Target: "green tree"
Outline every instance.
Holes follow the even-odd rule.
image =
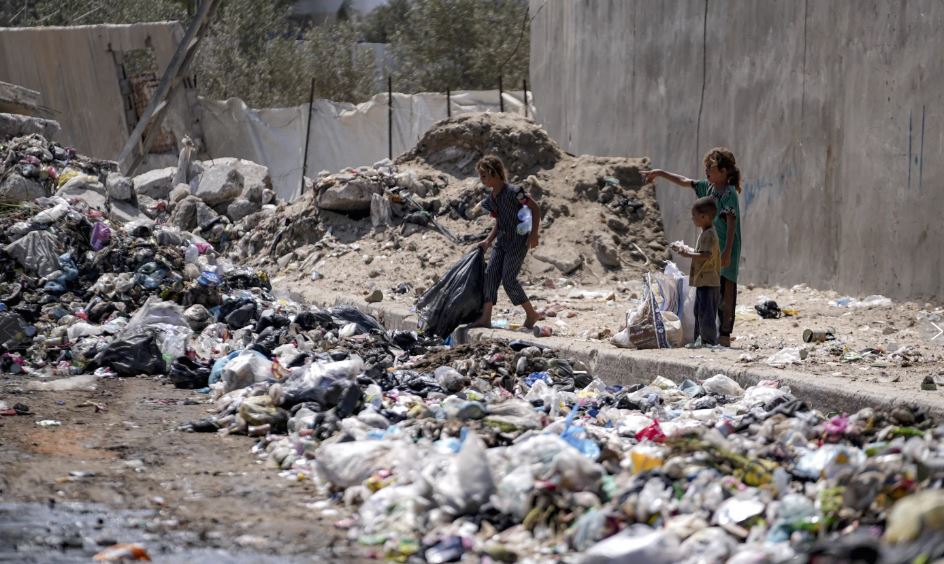
[[[396,89],[403,91],[443,91],[448,88],[481,89],[497,88],[499,74],[503,76],[506,85],[517,84],[528,75],[529,28],[528,3],[523,0],[411,0],[405,19],[399,22],[392,35],[390,43],[398,68],[395,74]]]
[[[87,25],[106,23],[134,23],[152,21],[176,20],[186,16],[193,7],[192,0],[110,0],[106,2],[99,0],[34,0],[24,1],[2,0],[0,4],[0,27],[56,26]]]
[[[411,0],[390,0],[387,4],[378,7],[363,18],[360,23],[360,29],[365,41],[373,43],[390,43],[396,30],[407,24]]]

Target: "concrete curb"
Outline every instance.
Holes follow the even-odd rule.
[[[825,412],[840,412],[853,413],[865,407],[887,410],[899,405],[915,405],[928,409],[936,419],[944,419],[944,400],[932,401],[913,393],[890,394],[886,391],[868,389],[867,384],[858,385],[841,378],[756,366],[729,366],[709,358],[702,360],[668,358],[664,351],[619,349],[610,345],[558,337],[535,339],[530,334],[500,329],[471,329],[459,328],[453,336],[458,343],[483,342],[495,340],[531,340],[552,348],[588,365],[594,375],[608,384],[628,385],[651,382],[657,374],[679,383],[686,378],[701,380],[717,374],[724,374],[738,382],[744,388],[763,380],[780,380],[798,398]],[[416,316],[403,304],[370,304],[347,295],[310,288],[299,288],[297,284],[289,283],[279,288],[295,301],[326,307],[338,305],[350,305],[376,317],[390,330],[415,330],[417,326]]]

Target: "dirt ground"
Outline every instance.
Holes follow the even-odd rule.
[[[791,288],[758,288],[747,285],[739,287],[734,339],[731,349],[675,349],[663,351],[666,356],[696,360],[711,359],[736,365],[768,367],[767,360],[783,348],[801,348],[805,357],[799,364],[789,365],[789,369],[814,375],[831,375],[853,383],[865,381],[881,385],[890,392],[920,390],[922,381],[928,376],[944,386],[944,335],[934,338],[939,332],[934,323],[943,328],[944,307],[931,303],[895,302],[888,306],[866,307],[844,307],[829,303],[845,296],[835,292],[817,290],[802,286]],[[642,293],[642,281],[619,276],[609,276],[599,283],[582,285],[551,270],[523,274],[524,287],[538,310],[556,310],[556,315],[542,323],[551,326],[556,336],[595,343],[604,348],[613,348],[609,337],[622,329],[627,311],[635,308]],[[384,301],[377,305],[408,311],[416,301],[412,293],[398,294],[390,289],[410,278],[386,276],[365,280],[353,265],[336,273],[328,269],[322,279],[311,281],[301,272],[288,272],[284,277],[288,285],[297,289],[311,288],[313,294],[323,291],[363,296],[375,287],[384,288]],[[515,329],[525,322],[523,309],[512,307],[501,289],[493,320]],[[773,299],[781,308],[797,310],[796,314],[775,319],[762,319],[754,310],[754,305],[765,299]],[[832,330],[835,339],[822,343],[803,343],[803,330]],[[426,234],[427,239],[437,240],[440,248],[450,245],[437,234]],[[390,259],[388,272],[395,273],[405,267]],[[941,395],[944,391],[929,390],[922,393]],[[441,273],[448,269],[446,265],[437,269]]]
[[[0,381],[0,395],[6,402],[27,404],[31,414],[0,418],[0,549],[0,561],[33,562],[88,561],[90,556],[113,543],[138,542],[147,549],[153,561],[281,562],[319,559],[357,561],[364,555],[345,540],[344,531],[332,526],[344,509],[334,505],[331,510],[309,505],[317,499],[311,482],[289,481],[257,461],[251,451],[255,438],[177,432],[178,424],[205,416],[204,396],[145,378],[99,380],[96,392],[18,392],[25,383],[24,378],[5,374]],[[80,527],[78,515],[95,515],[88,527]],[[37,421],[58,420],[61,426],[41,427]]]

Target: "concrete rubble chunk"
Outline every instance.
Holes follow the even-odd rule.
[[[202,200],[195,196],[189,196],[178,203],[171,217],[171,223],[183,230],[190,231],[207,224],[219,215]]]
[[[364,177],[357,177],[346,182],[325,189],[318,195],[318,208],[342,212],[365,212],[370,210],[372,196],[376,194],[380,195],[384,192],[381,184]]]
[[[106,190],[107,196],[113,200],[126,201],[130,201],[134,194],[133,181],[129,178],[117,173],[112,173],[108,175],[106,182]]]
[[[47,119],[16,114],[4,113],[0,113],[0,140],[32,134],[37,134],[41,135],[47,139],[53,139],[60,130],[60,124],[56,121]]]
[[[593,249],[598,260],[605,268],[619,268],[621,264],[617,249],[612,245],[606,242],[601,237],[594,237],[592,245]]]
[[[207,169],[196,179],[191,182],[191,188],[194,195],[210,206],[228,203],[240,196],[244,187],[244,177],[235,165],[217,165]]]
[[[226,213],[227,217],[234,221],[238,221],[262,208],[259,204],[243,198],[238,198],[228,205]]]
[[[242,196],[252,201],[257,197],[261,199],[261,190],[272,189],[272,182],[268,167],[248,160],[230,157],[225,157],[204,161],[200,163],[205,170],[216,167],[231,167],[238,171],[243,177],[243,191]]]
[[[64,198],[68,200],[77,199],[83,200],[91,207],[102,210],[106,209],[106,190],[96,177],[88,175],[78,175],[68,180],[56,193],[57,196]]]
[[[174,185],[173,180],[177,170],[177,167],[167,167],[146,172],[137,176],[133,180],[134,188],[139,195],[144,195],[156,199],[167,199]]]
[[[171,192],[169,196],[169,201],[173,204],[179,203],[181,201],[191,195],[191,190],[189,185],[185,184],[178,184]]]
[[[149,224],[153,224],[153,221],[144,214],[140,209],[129,202],[121,201],[112,201],[110,204],[110,219],[123,224],[135,221],[142,221]]]
[[[583,261],[581,257],[572,252],[565,250],[561,250],[553,255],[547,252],[537,251],[533,253],[533,257],[537,260],[554,266],[563,274],[570,274],[578,269],[582,265]]]

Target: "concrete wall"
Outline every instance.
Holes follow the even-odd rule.
[[[145,24],[31,28],[0,28],[0,80],[17,84],[41,92],[41,104],[53,110],[53,118],[61,123],[62,129],[57,138],[62,143],[76,147],[81,153],[101,159],[116,159],[131,131],[125,113],[126,102],[121,92],[116,54],[146,48],[152,48],[156,63],[158,79],[162,75],[184,34],[183,29],[178,22],[158,22]],[[190,129],[192,115],[181,88],[172,102],[161,128],[173,132],[178,140]]]
[[[944,297],[944,220],[944,33],[944,3],[940,0],[723,0],[532,0],[531,73],[538,119],[570,152],[651,157],[653,165],[694,177],[703,175],[702,155],[713,146],[726,145],[735,153],[745,181],[741,202],[744,241],[740,281],[782,286],[798,283],[850,293],[879,293],[898,298]],[[661,181],[657,191],[669,240],[695,238],[689,214],[691,194]]]

